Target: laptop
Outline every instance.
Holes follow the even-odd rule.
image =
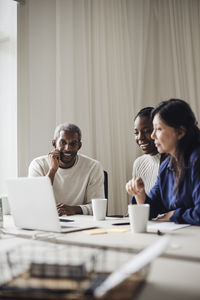
[[[70,219],[66,223],[67,219],[65,219],[65,222],[61,222],[57,212],[56,203],[52,186],[49,177],[18,177],[20,178],[8,179],[6,180],[9,203],[11,209],[11,213],[13,217],[15,225],[20,228],[27,229],[39,230],[57,232],[70,232],[93,228],[96,227],[88,223],[88,227],[86,224],[81,224]]]

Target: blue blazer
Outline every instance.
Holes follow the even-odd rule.
[[[190,155],[188,167],[186,171],[184,181],[182,187],[176,196],[174,191],[175,183],[175,173],[171,165],[170,157],[167,157],[162,163],[160,167],[158,177],[156,182],[154,186],[146,198],[146,203],[150,203],[150,219],[155,218],[158,214],[165,213],[174,209],[174,213],[170,219],[170,221],[181,224],[186,223],[193,225],[200,225],[200,148],[196,148]],[[135,197],[134,196],[130,202],[135,203]]]

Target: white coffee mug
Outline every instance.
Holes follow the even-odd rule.
[[[131,231],[135,233],[143,233],[147,231],[147,225],[149,217],[149,204],[129,204],[128,207],[129,218],[131,227]]]
[[[93,216],[94,220],[104,220],[106,216],[107,204],[107,199],[103,198],[95,198],[97,199],[92,199],[92,204]]]

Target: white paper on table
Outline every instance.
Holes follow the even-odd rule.
[[[180,229],[191,225],[189,224],[177,224],[173,222],[151,222],[153,223],[148,223],[147,230],[147,232],[157,232],[158,230],[162,232],[168,232]]]
[[[167,234],[165,236],[159,239],[158,241],[146,248],[134,257],[134,258],[107,277],[105,281],[99,286],[95,289],[94,294],[97,297],[101,297],[104,295],[111,289],[118,285],[131,275],[139,271],[150,263],[157,257],[162,254],[165,249],[166,248],[170,238]]]

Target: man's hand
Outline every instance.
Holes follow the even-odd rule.
[[[146,197],[145,188],[144,190],[144,185],[143,181],[141,177],[137,177],[139,178],[129,180],[126,185],[126,189],[129,195],[134,196],[135,196],[136,200],[138,204],[143,204],[145,201]]]
[[[56,172],[59,167],[60,157],[60,151],[57,149],[55,149],[55,150],[51,152],[48,154],[51,164],[51,170],[54,170]]]
[[[82,214],[83,214],[82,211],[81,207],[79,206],[71,206],[60,203],[58,205],[57,203],[57,208],[59,216],[66,215]]]
[[[52,185],[53,185],[54,178],[57,171],[59,167],[60,158],[60,154],[59,150],[55,149],[55,150],[49,153],[48,156],[50,160],[50,169],[47,175],[48,175],[51,181]]]

